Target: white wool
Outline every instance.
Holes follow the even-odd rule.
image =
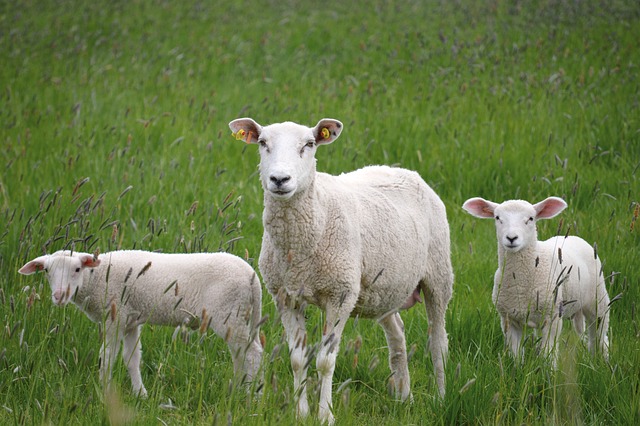
[[[262,354],[257,328],[261,314],[261,292],[260,283],[253,269],[239,257],[225,253],[167,254],[143,251],[116,251],[102,254],[95,258],[92,254],[64,251],[60,251],[42,256],[27,263],[19,272],[25,275],[44,269],[52,289],[52,301],[59,306],[73,301],[92,321],[99,323],[105,321],[106,339],[101,351],[101,379],[106,383],[110,381],[112,366],[121,345],[124,341],[122,357],[127,365],[135,393],[146,396],[147,392],[142,382],[140,371],[141,352],[140,329],[143,324],[174,326],[188,325],[193,327],[210,328],[228,343],[238,379],[250,381],[256,377]]]
[[[384,327],[390,353],[389,359],[395,391],[402,400],[411,396],[403,325],[398,311],[419,301],[419,291],[423,293],[429,321],[429,341],[439,393],[444,394],[444,365],[448,350],[448,340],[445,328],[445,312],[452,294],[453,274],[450,259],[449,229],[444,203],[416,172],[384,166],[373,166],[337,176],[316,172],[315,152],[318,146],[333,142],[342,131],[342,122],[325,118],[312,128],[289,122],[262,127],[253,120],[245,118],[232,121],[229,126],[239,139],[260,145],[260,176],[264,190],[263,239],[259,267],[267,288],[277,302],[290,347],[298,412],[303,418],[308,412],[305,381],[306,375],[306,335],[303,311],[304,303],[317,304],[326,314],[323,342],[319,345],[316,364],[321,380],[319,416],[322,421],[334,422],[331,412],[331,383],[342,332],[349,315],[375,319]]]
[[[498,243],[498,268],[494,276],[493,301],[500,316],[506,342],[515,357],[520,358],[523,328],[529,326],[542,330],[541,343],[546,352],[550,352],[555,364],[556,356],[556,341],[562,328],[562,318],[572,318],[575,330],[580,334],[584,333],[586,319],[589,336],[589,348],[593,353],[598,345],[604,356],[608,356],[609,297],[606,290],[601,263],[592,246],[582,239],[574,236],[557,236],[544,241],[538,241],[536,221],[553,217],[561,212],[567,205],[561,198],[551,197],[534,205],[522,200],[512,200],[499,204],[479,198],[473,198],[466,201],[462,207],[475,217],[495,219]]]

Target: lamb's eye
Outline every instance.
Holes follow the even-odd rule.
[[[500,217],[499,216],[495,216],[495,220],[498,221],[500,221]]]
[[[44,268],[44,272],[46,273],[50,272],[48,270],[48,268]]]
[[[258,142],[259,146],[264,147],[266,147],[266,141],[263,139],[262,139],[258,140]]]
[[[76,268],[75,272],[78,273],[79,273],[81,268],[77,267],[79,268]]]
[[[308,141],[305,146],[309,148],[313,148],[315,144],[315,141],[311,141],[313,140],[309,141]]]
[[[533,220],[533,217],[529,217],[527,221],[526,220],[526,224],[533,222],[534,218]]]

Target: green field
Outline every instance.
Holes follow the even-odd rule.
[[[398,403],[389,393],[386,343],[382,329],[369,321],[352,321],[347,325],[334,377],[334,409],[338,424],[640,424],[640,218],[640,6],[636,0],[456,1],[285,1],[281,2],[127,1],[100,2],[65,0],[49,1],[0,1],[0,389],[0,424],[294,424],[293,382],[286,347],[271,297],[264,291],[265,387],[258,397],[230,389],[233,371],[225,343],[219,337],[150,326],[143,331],[143,376],[150,398],[140,401],[132,392],[125,366],[118,359],[114,375],[115,392],[104,396],[98,377],[99,328],[74,307],[56,308],[43,275],[24,277],[16,272],[29,259],[64,248],[91,252],[134,248],[169,252],[230,251],[257,265],[261,241],[262,189],[257,175],[258,149],[232,139],[227,122],[247,115],[264,124],[289,120],[313,126],[323,116],[341,120],[346,126],[338,141],[317,151],[318,169],[336,174],[371,164],[397,165],[418,171],[447,204],[456,281],[446,320],[450,343],[446,398],[439,402],[426,343],[427,318],[421,305],[403,313],[409,346],[413,404]],[[497,201],[520,197],[535,202],[552,195],[563,197],[570,206],[559,217],[539,224],[540,238],[571,232],[598,246],[611,299],[610,362],[591,356],[566,322],[560,345],[560,369],[554,372],[535,352],[533,338],[526,341],[526,363],[516,366],[505,349],[497,313],[490,300],[497,257],[493,223],[472,218],[459,207],[468,197],[479,196]],[[310,342],[320,340],[322,319],[318,309],[308,308]],[[316,412],[316,374],[310,368],[311,412]]]

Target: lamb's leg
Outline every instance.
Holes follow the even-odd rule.
[[[141,346],[140,335],[142,326],[140,325],[125,332],[122,356],[123,360],[126,365],[131,379],[133,391],[134,393],[143,398],[147,398],[147,391],[143,384],[140,369],[142,351]]]
[[[440,397],[444,397],[445,393],[445,366],[448,355],[448,338],[445,326],[445,314],[452,292],[452,288],[451,283],[454,277],[450,274],[446,274],[447,278],[436,281],[445,284],[439,287],[432,288],[434,284],[421,283],[421,287],[424,295],[425,306],[429,323],[428,332],[429,338],[428,342],[433,364],[435,377]]]
[[[290,354],[290,359],[294,377],[294,394],[297,401],[297,415],[301,418],[307,417],[309,413],[309,408],[307,398],[306,380],[307,368],[307,359],[305,355],[307,336],[306,337],[305,321],[303,313],[296,306],[288,306],[290,303],[278,303],[278,308],[285,331]]]
[[[113,365],[116,357],[119,351],[124,332],[118,325],[108,320],[105,326],[105,334],[103,343],[100,350],[100,378],[105,390],[109,389],[112,373]]]
[[[357,297],[355,295],[352,297],[341,297],[339,301],[333,300],[328,303],[326,309],[326,318],[321,346],[319,349],[316,360],[316,366],[321,385],[318,416],[321,422],[325,422],[331,425],[334,423],[335,419],[332,413],[332,380],[335,369],[336,358],[338,353],[341,339],[344,328],[356,301]]]
[[[382,318],[379,322],[384,329],[389,350],[389,363],[392,374],[391,380],[393,381],[396,398],[400,398],[403,402],[410,396],[410,380],[406,348],[406,343],[403,323],[399,313],[393,313]]]
[[[501,326],[505,340],[505,344],[509,349],[516,363],[522,362],[523,358],[523,353],[521,344],[522,340],[523,331],[522,327],[519,323],[510,321],[509,316],[501,316]]]
[[[605,312],[599,317],[594,314],[586,314],[589,339],[588,346],[590,353],[595,354],[598,347],[606,361],[608,358],[608,353],[609,343],[607,334],[609,323],[609,311],[605,309]]]
[[[542,334],[541,339],[542,349],[545,354],[549,355],[553,366],[555,369],[557,366],[557,340],[559,337],[562,330],[562,319],[556,313],[552,317],[547,319],[542,328]]]

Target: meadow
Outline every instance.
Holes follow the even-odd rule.
[[[339,140],[317,150],[318,169],[336,174],[371,164],[396,165],[418,171],[447,204],[456,281],[446,320],[450,341],[446,397],[439,401],[426,345],[427,319],[422,305],[404,312],[414,403],[397,402],[388,391],[389,370],[383,330],[371,321],[352,319],[346,328],[334,378],[334,411],[339,425],[480,424],[640,424],[640,262],[640,6],[636,0],[407,1],[147,1],[0,1],[0,424],[295,424],[292,378],[286,346],[271,297],[263,291],[265,356],[263,393],[249,395],[230,386],[233,370],[225,342],[211,334],[147,326],[143,332],[143,377],[150,396],[145,401],[133,396],[125,366],[118,359],[113,377],[114,391],[104,395],[98,377],[99,328],[73,306],[57,308],[43,275],[22,276],[16,271],[31,258],[65,248],[89,252],[132,248],[170,252],[229,251],[256,265],[261,243],[262,190],[257,174],[258,150],[231,137],[227,122],[246,115],[264,124],[290,120],[312,126],[325,116],[341,120],[346,126]],[[517,366],[505,350],[497,313],[490,300],[497,257],[493,223],[474,219],[459,207],[468,197],[479,196],[496,201],[517,198],[539,201],[551,195],[563,197],[570,206],[559,217],[538,223],[540,239],[571,232],[598,246],[611,299],[610,362],[592,356],[566,323],[560,342],[560,368],[554,372],[534,351],[535,338],[526,340],[526,362]],[[312,307],[307,310],[310,342],[320,341],[322,314]],[[314,390],[318,382],[311,367],[309,383]],[[318,396],[311,392],[312,411]]]

